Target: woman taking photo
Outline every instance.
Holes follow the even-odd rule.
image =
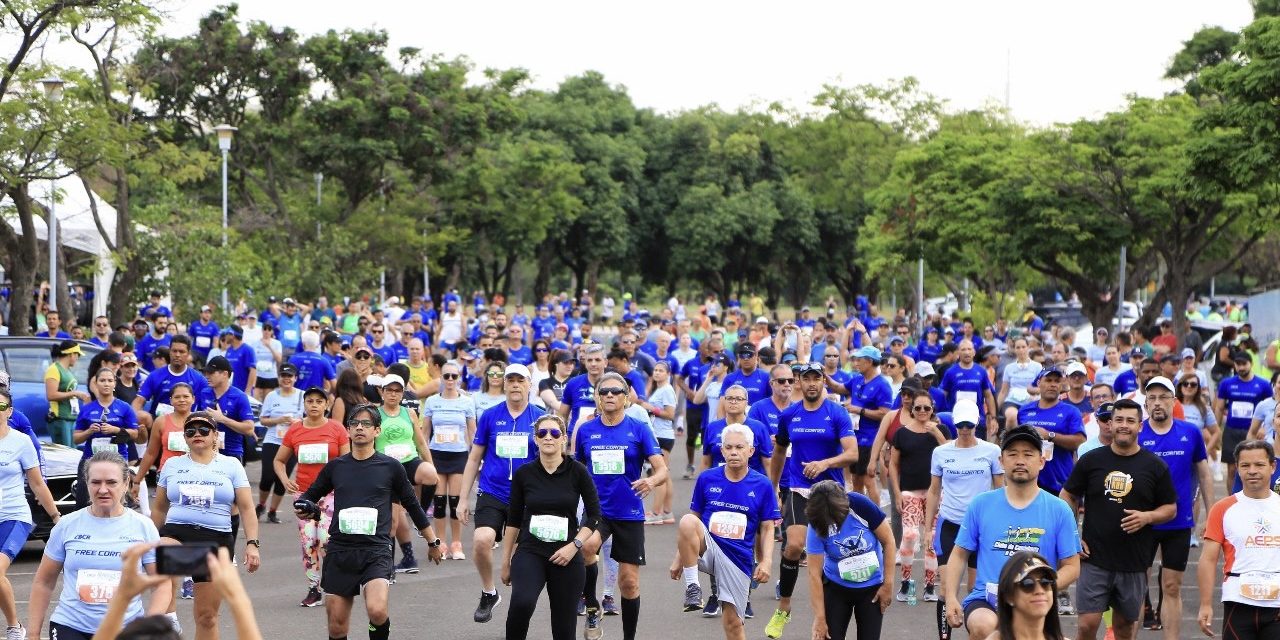
[[[507,640],[523,640],[528,637],[529,625],[544,586],[547,590],[551,615],[551,637],[555,640],[572,640],[575,636],[577,621],[576,610],[585,582],[584,560],[579,549],[596,528],[600,517],[600,505],[595,485],[583,463],[566,457],[567,429],[559,416],[547,414],[533,424],[533,435],[539,451],[539,462],[522,465],[513,475],[505,538],[518,543],[506,545],[501,572],[502,583],[512,587],[506,630]],[[579,522],[577,516],[580,501],[584,507],[584,518]]]
[[[552,366],[551,375],[538,384],[538,398],[549,413],[558,413],[562,401],[564,388],[567,382],[573,375],[575,363],[571,354],[567,351],[557,349],[552,352],[550,359]]]
[[[448,525],[442,532],[452,541],[444,558],[465,561],[462,543],[461,524],[456,512],[460,501],[462,476],[468,456],[469,444],[475,436],[476,422],[475,408],[472,400],[461,394],[461,368],[455,363],[449,362],[441,367],[441,389],[439,393],[428,398],[422,404],[422,429],[429,438],[432,461],[436,468],[440,490],[433,500],[433,517],[438,521],[445,521],[447,508]]]
[[[0,611],[6,619],[8,638],[25,638],[25,631],[20,622],[12,586],[6,574],[12,562],[21,551],[34,526],[32,515],[25,496],[24,481],[29,485],[40,506],[55,524],[59,522],[59,512],[41,473],[39,457],[33,443],[27,435],[10,427],[10,418],[16,413],[11,392],[5,387],[0,387],[0,458],[16,463],[0,466]]]
[[[675,440],[674,421],[677,403],[675,390],[671,383],[672,376],[669,361],[663,360],[656,363],[647,390],[647,400],[637,402],[649,412],[652,427],[664,460],[669,466],[671,453]],[[654,488],[652,512],[646,517],[646,522],[652,524],[674,524],[675,520],[672,510],[673,495],[669,482]]]
[[[844,640],[852,620],[856,624],[857,640],[875,640],[880,638],[884,612],[892,602],[892,571],[896,550],[890,523],[878,506],[860,493],[847,493],[835,481],[825,480],[813,485],[805,510],[809,522],[806,543],[810,598],[814,615],[812,638],[819,639]]]
[[[985,640],[1066,640],[1061,628],[1056,604],[1058,592],[1056,571],[1038,554],[1028,551],[1020,551],[1011,556],[1006,562],[1000,576],[998,591],[997,629]]]
[[[43,626],[54,587],[60,578],[62,586],[56,607],[49,619],[49,637],[59,640],[90,640],[103,619],[120,578],[120,554],[137,543],[157,542],[160,537],[152,520],[124,507],[123,500],[128,484],[128,466],[124,458],[114,451],[100,451],[89,458],[86,471],[91,499],[90,506],[67,515],[55,525],[45,546],[42,559],[34,577],[30,596],[28,628],[37,634]],[[162,615],[172,596],[171,583],[167,581],[156,587],[149,605],[150,613]],[[125,624],[144,615],[141,597],[134,597],[128,607]],[[142,557],[143,568],[149,574],[156,575],[155,554],[153,549]]]
[[[259,485],[259,501],[255,512],[260,519],[265,511],[268,522],[275,524],[281,523],[277,513],[285,493],[285,479],[292,474],[297,458],[292,456],[285,464],[285,476],[277,476],[273,462],[290,425],[304,415],[303,394],[296,389],[297,369],[295,365],[287,363],[279,367],[277,388],[268,393],[261,407],[260,422],[267,430],[261,448],[262,469]]]
[[[487,365],[483,371],[480,391],[471,396],[474,403],[476,416],[483,414],[485,410],[506,400],[503,390],[505,368],[507,363],[500,361],[494,361]]]
[[[112,369],[103,366],[94,377],[95,399],[83,406],[77,419],[73,440],[76,445],[80,445],[83,451],[75,496],[78,509],[89,505],[89,496],[84,476],[84,461],[100,450],[116,451],[128,460],[129,454],[129,445],[138,435],[138,421],[133,408],[127,403],[115,397],[116,375]]]
[[[73,446],[73,432],[80,406],[93,400],[87,392],[78,390],[78,382],[72,370],[82,353],[78,344],[72,340],[64,340],[53,346],[50,351],[53,361],[44,374],[44,381],[46,397],[49,402],[49,412],[47,420],[48,431],[53,442],[67,446]]]
[[[308,489],[327,462],[350,452],[349,436],[342,426],[324,415],[329,396],[321,389],[312,387],[303,393],[304,417],[299,421],[294,421],[287,430],[272,462],[276,476],[283,479],[287,491],[298,496]],[[299,606],[312,607],[319,605],[324,600],[319,588],[321,573],[321,561],[333,513],[333,500],[331,494],[318,502],[319,519],[299,518],[298,523],[304,570],[310,588]],[[291,480],[286,464],[296,455],[296,480]]]
[[[916,594],[916,584],[912,577],[913,561],[920,542],[922,529],[928,529],[931,523],[925,520],[926,499],[930,483],[930,470],[932,454],[937,447],[948,441],[936,416],[932,397],[927,393],[918,393],[912,397],[906,414],[899,413],[902,423],[892,436],[888,472],[891,494],[898,507],[901,519],[902,545],[899,556],[901,568],[902,585],[897,597],[898,601],[907,601]],[[936,580],[938,567],[938,558],[931,547],[924,547],[925,582],[922,599],[932,602],[937,600]]]
[[[233,507],[246,514],[252,507],[252,492],[243,466],[238,459],[217,453],[218,430],[209,414],[197,412],[185,419],[183,432],[189,454],[172,459],[160,473],[152,511],[152,519],[164,541],[182,544],[212,544],[234,553],[231,518]],[[194,613],[197,640],[215,640],[219,637],[218,620],[221,598],[216,589],[210,588],[207,578],[194,578]],[[255,573],[260,566],[258,520],[245,518],[244,525],[247,538],[242,559],[248,572]],[[176,598],[171,600],[167,612],[176,616]]]

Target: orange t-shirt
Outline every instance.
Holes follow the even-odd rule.
[[[184,435],[184,425],[174,419],[174,414],[167,414],[161,418],[159,426],[161,441],[161,454],[157,463],[157,474],[169,459],[186,454],[188,450]]]
[[[349,437],[345,429],[332,419],[317,427],[305,427],[300,419],[291,424],[284,437],[282,444],[292,450],[297,458],[296,477],[299,492],[305,492],[312,484],[325,464],[341,455],[341,447],[349,443]]]

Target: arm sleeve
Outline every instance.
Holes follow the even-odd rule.
[[[775,445],[786,446],[790,444],[788,431],[790,420],[790,412],[784,411],[780,417],[777,432],[774,437]]]
[[[584,517],[579,526],[597,530],[601,514],[601,508],[597,489],[585,466],[575,461],[575,473],[578,491],[584,505]]]

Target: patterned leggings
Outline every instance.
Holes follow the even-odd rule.
[[[913,560],[920,541],[922,527],[928,525],[924,524],[926,491],[901,491],[901,515],[902,539],[899,554],[903,581],[911,578]],[[924,550],[925,585],[935,585],[938,566],[937,557],[932,547]]]
[[[331,493],[322,499],[318,504],[320,508],[320,520],[304,519],[298,519],[299,535],[304,569],[309,585],[314,588],[319,586],[321,577],[321,564],[326,544],[329,536],[329,529],[333,514],[333,497]]]

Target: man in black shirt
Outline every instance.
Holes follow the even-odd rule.
[[[1151,562],[1154,533],[1152,526],[1171,520],[1177,512],[1177,497],[1168,466],[1159,456],[1140,447],[1138,437],[1142,423],[1142,407],[1132,400],[1122,399],[1114,404],[1111,421],[1112,441],[1109,447],[1096,449],[1081,457],[1063,487],[1060,496],[1075,511],[1083,498],[1082,554],[1083,561],[1077,587],[1080,639],[1091,640],[1096,636],[1104,611],[1113,607],[1112,629],[1117,640],[1133,639],[1147,589],[1146,572]]]
[[[334,492],[334,511],[320,585],[327,594],[326,606],[329,638],[346,638],[354,596],[363,591],[370,628],[370,640],[388,640],[390,627],[388,600],[390,580],[393,574],[391,525],[393,500],[400,502],[428,543],[430,560],[439,565],[443,555],[441,543],[430,524],[402,464],[395,459],[376,452],[374,444],[381,429],[379,411],[372,405],[360,405],[349,414],[347,427],[351,442],[351,453],[332,460],[323,467],[314,483],[300,498],[297,513],[299,518],[314,517],[315,503],[328,494]]]

